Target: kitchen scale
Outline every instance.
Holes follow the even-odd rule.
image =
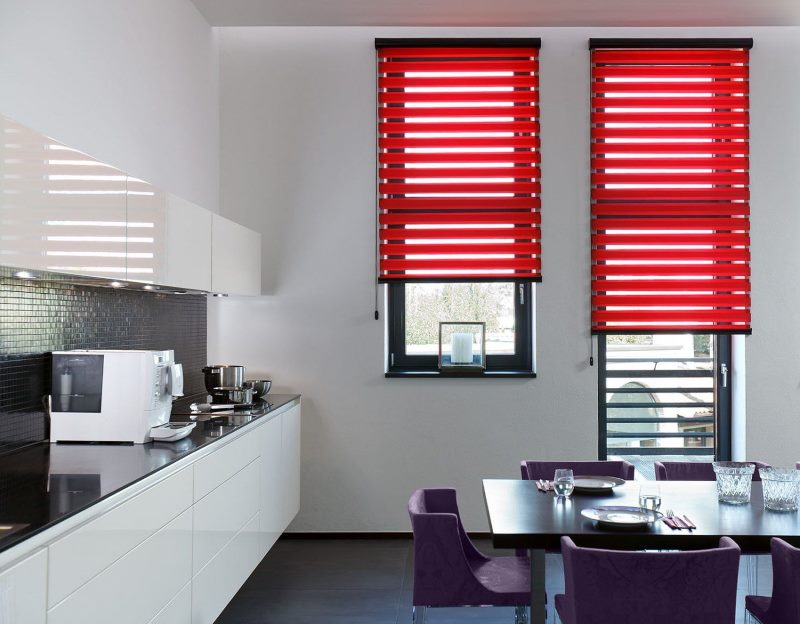
[[[175,442],[189,436],[192,431],[196,426],[196,422],[171,422],[150,428],[150,436],[154,441],[165,442]]]

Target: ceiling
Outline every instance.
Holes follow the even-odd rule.
[[[619,26],[800,26],[800,0],[192,0],[212,26],[536,26]]]

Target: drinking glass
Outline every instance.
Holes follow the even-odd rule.
[[[661,505],[660,485],[656,482],[644,482],[640,485],[639,494],[639,506],[642,508],[655,511],[658,511]]]
[[[573,471],[570,469],[557,469],[555,471],[553,484],[555,493],[557,498],[566,498],[570,496],[574,488],[574,480]]]

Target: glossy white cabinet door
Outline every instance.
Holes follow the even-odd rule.
[[[255,459],[250,464],[196,503],[194,507],[193,558],[193,574],[195,574],[210,561],[212,557],[218,553],[258,511],[259,500],[258,491],[260,459]],[[252,432],[247,435],[256,436],[258,432]]]
[[[128,281],[155,284],[166,284],[168,273],[167,207],[167,196],[165,192],[142,180],[128,175],[126,181],[127,254],[126,273]]]
[[[0,264],[18,267],[121,279],[126,277],[126,174],[13,121],[0,117]]]
[[[48,584],[48,606],[52,607],[155,533],[192,505],[193,470],[188,467],[162,481],[50,545]]]
[[[149,622],[149,624],[191,624],[191,583],[187,583],[179,593],[154,619]]]
[[[261,558],[259,550],[259,518],[257,513],[230,542],[192,579],[192,624],[210,624],[214,622],[258,564]]]
[[[46,620],[47,562],[47,551],[42,549],[0,574],[0,624],[45,624]]]
[[[282,508],[284,515],[282,529],[286,528],[299,511],[300,499],[301,442],[301,410],[299,405],[291,408],[282,414],[282,470],[281,474],[283,487]]]
[[[212,219],[212,291],[219,293],[242,295],[261,295],[261,235],[256,232],[218,215],[214,214]]]
[[[278,416],[264,424],[257,432],[261,439],[260,444],[261,459],[260,468],[260,517],[262,540],[262,557],[270,549],[285,528],[284,520],[281,452],[282,438],[282,418]]]
[[[166,194],[166,238],[167,242],[166,259],[166,274],[163,283],[172,286],[207,291],[211,290],[212,213],[172,194]]]
[[[48,612],[48,624],[90,624],[112,622],[116,624],[142,624],[150,621],[178,594],[191,577],[192,537],[192,510],[187,510],[159,531],[91,580]]]
[[[252,430],[245,433],[227,444],[223,444],[215,451],[197,461],[194,465],[194,500],[198,501],[227,480],[259,456],[259,443],[258,436],[252,434]]]

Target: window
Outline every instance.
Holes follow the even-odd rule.
[[[538,94],[538,40],[377,40],[378,62],[378,281],[388,284],[389,372],[436,372],[438,361],[438,325],[440,321],[486,322],[487,372],[512,371],[532,374],[532,283],[541,278]]]
[[[750,333],[749,166],[749,96],[748,52],[753,40],[592,40],[591,140],[592,188],[592,331],[599,335],[599,456],[629,458],[644,475],[654,478],[653,460],[730,458],[730,367],[731,333]]]

